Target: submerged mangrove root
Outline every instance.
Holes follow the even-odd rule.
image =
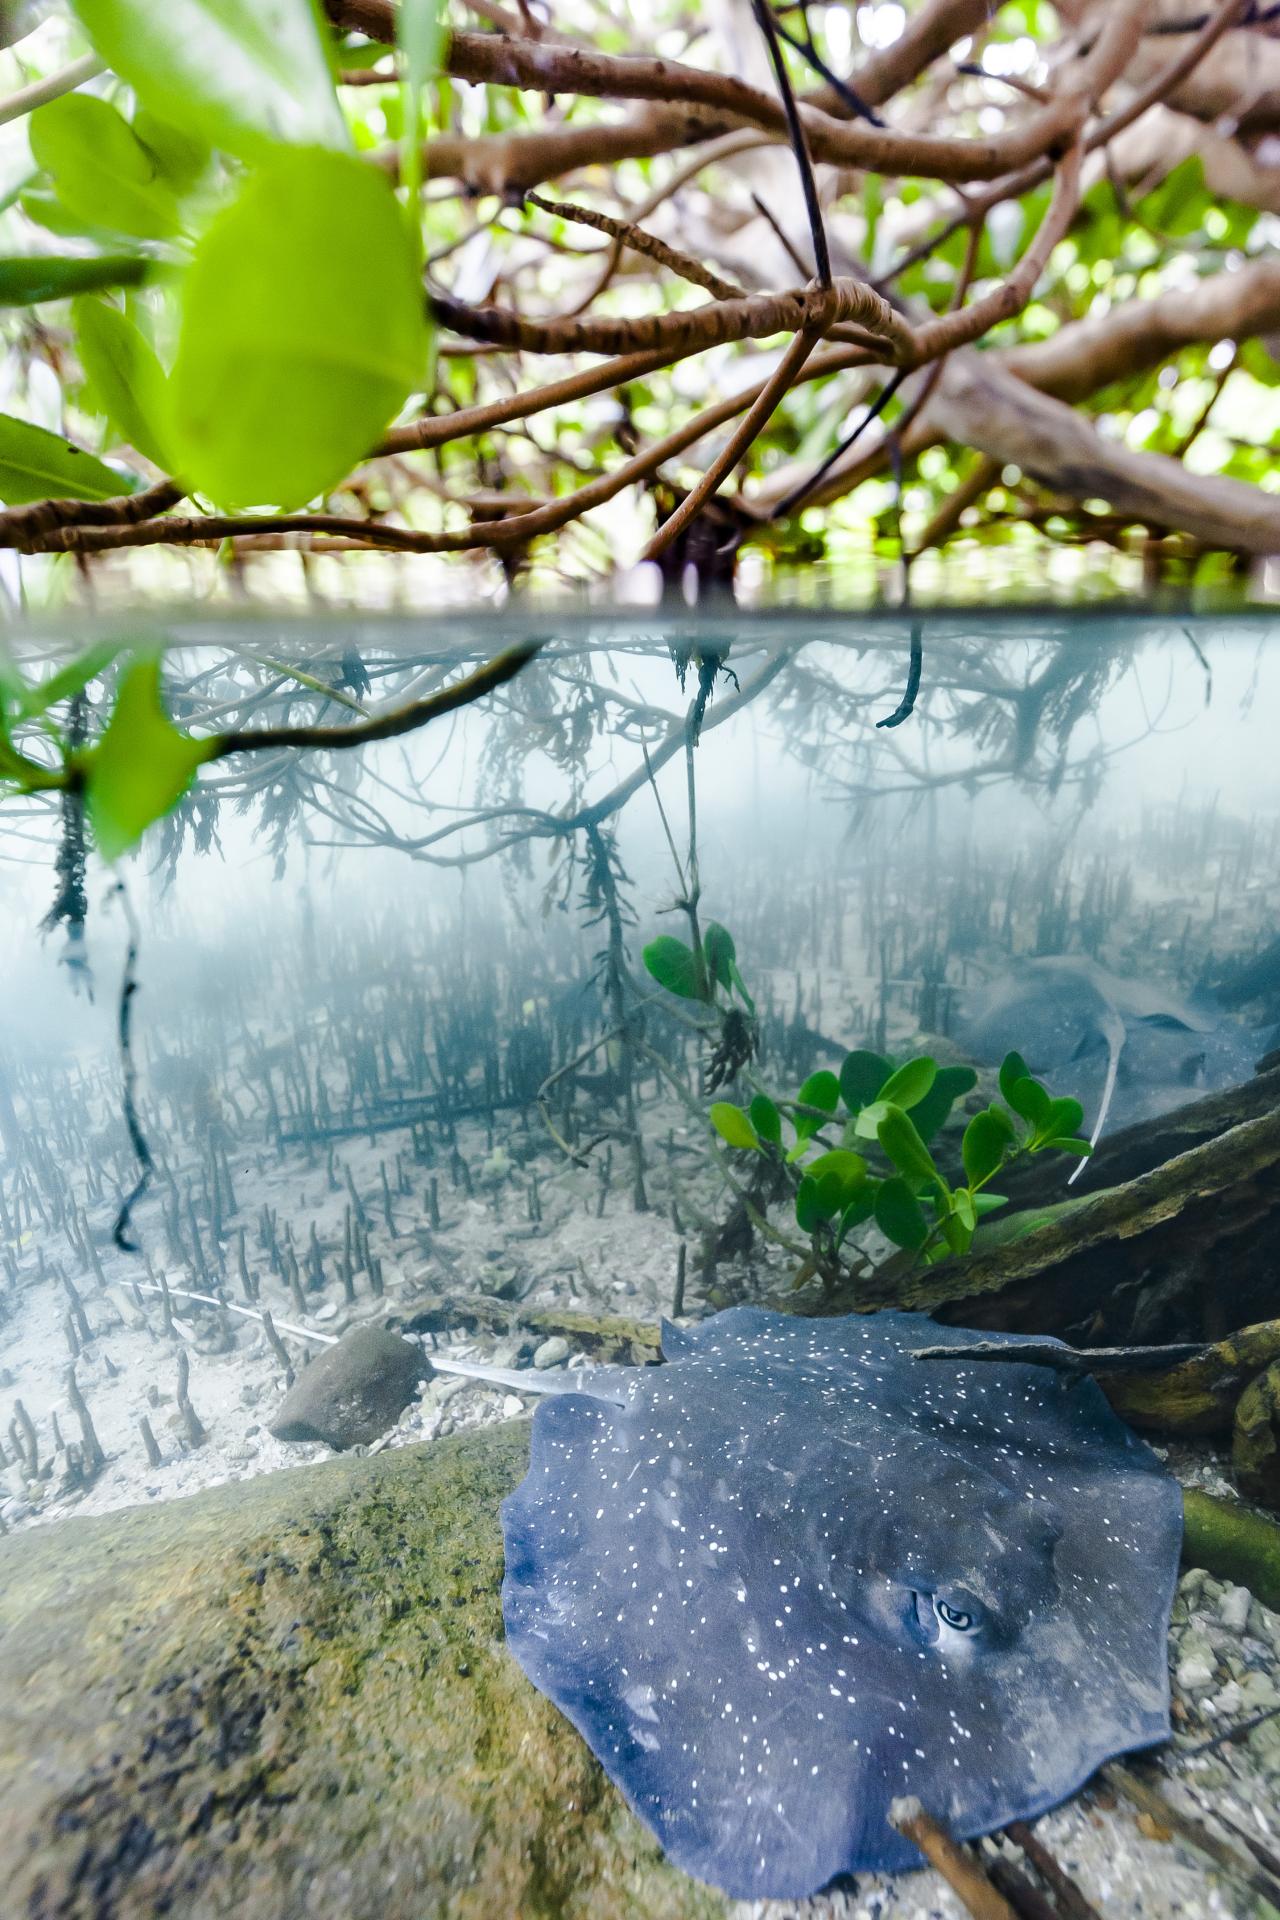
[[[1184,1524],[1183,1557],[1186,1564],[1203,1568],[1215,1577],[1248,1587],[1255,1597],[1271,1608],[1280,1608],[1280,1525],[1239,1504],[1214,1497],[1198,1489],[1183,1489]]]

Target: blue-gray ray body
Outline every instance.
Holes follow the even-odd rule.
[[[1181,1538],[1180,1491],[1149,1450],[1118,1422],[1095,1384],[1032,1365],[913,1360],[910,1349],[936,1341],[938,1328],[923,1316],[895,1313],[811,1320],[734,1307],[690,1332],[664,1327],[665,1366],[610,1372],[602,1392],[559,1393],[536,1409],[529,1475],[503,1505],[507,1561],[503,1597],[508,1643],[529,1678],[562,1709],[679,1866],[739,1897],[799,1897],[852,1870],[916,1867],[919,1854],[886,1823],[890,1800],[911,1793],[962,1837],[1035,1815],[1069,1795],[1106,1757],[1168,1737],[1167,1629]],[[948,1344],[991,1337],[947,1328]]]
[[[977,992],[955,1025],[955,1039],[979,1062],[996,1066],[1010,1050],[1021,1052],[1032,1072],[1052,1078],[1052,1092],[1075,1095],[1085,1107],[1085,1130],[1090,1133],[1101,1107],[1113,1051],[1115,1055],[1114,1092],[1110,1102],[1109,1126],[1113,1129],[1151,1119],[1186,1101],[1251,1078],[1256,1060],[1274,1044],[1274,1034],[1238,1023],[1207,994],[1185,998],[1140,980],[1121,978],[1082,956],[1060,955],[1022,960]]]

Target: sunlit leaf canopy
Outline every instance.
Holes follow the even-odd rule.
[[[0,66],[0,281],[11,414],[131,473],[153,508],[16,517],[31,492],[4,494],[0,541],[30,555],[77,553],[108,581],[218,591],[229,561],[255,567],[273,592],[300,591],[299,550],[359,597],[351,551],[381,552],[408,596],[430,601],[442,572],[490,591],[515,579],[596,580],[649,554],[678,574],[690,551],[708,573],[825,561],[864,578],[907,555],[926,580],[943,553],[1083,547],[1112,556],[1122,582],[1224,578],[1280,548],[1280,508],[1271,452],[1280,418],[1280,273],[1273,252],[1280,198],[1280,35],[1254,0],[1032,0],[692,7],[642,0],[623,8],[382,1],[77,0],[18,11]],[[84,575],[61,560],[26,567],[28,596],[74,597]]]

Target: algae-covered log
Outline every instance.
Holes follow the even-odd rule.
[[[858,1283],[856,1299],[831,1298],[831,1310],[868,1310],[887,1305],[931,1313],[942,1322],[994,1330],[1062,1334],[1102,1346],[1223,1337],[1241,1322],[1274,1318],[1280,1294],[1280,1109],[1237,1125],[1137,1178],[1056,1210],[1018,1238],[984,1246],[982,1234],[969,1257],[905,1274],[897,1261]]]
[[[1184,1531],[1183,1557],[1188,1565],[1202,1567],[1215,1576],[1249,1588],[1256,1598],[1273,1608],[1280,1608],[1280,1525],[1234,1502],[1219,1499],[1195,1489],[1183,1489]]]
[[[525,1920],[697,1920],[722,1912],[722,1900],[669,1867],[567,1723],[527,1682],[504,1647],[498,1595],[503,1561],[498,1506],[527,1465],[527,1431],[522,1422],[369,1458],[329,1462],[99,1519],[74,1520],[0,1541],[0,1879],[3,1911],[38,1920],[150,1920],[162,1911],[190,1920],[296,1920],[322,1914],[353,1920],[478,1920],[517,1914]]]

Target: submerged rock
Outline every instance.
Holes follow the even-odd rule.
[[[321,1441],[339,1450],[372,1443],[393,1426],[431,1370],[420,1348],[379,1326],[360,1326],[347,1332],[299,1375],[269,1424],[270,1433],[285,1442]]]
[[[149,1920],[166,1911],[190,1920],[291,1920],[340,1914],[347,1920],[489,1920],[497,1914],[532,1920],[712,1920],[725,1903],[669,1866],[566,1721],[527,1682],[502,1642],[499,1504],[527,1467],[527,1428],[507,1424],[421,1447],[295,1469],[154,1507],[67,1522],[0,1542],[0,1872],[7,1911],[42,1920]]]

